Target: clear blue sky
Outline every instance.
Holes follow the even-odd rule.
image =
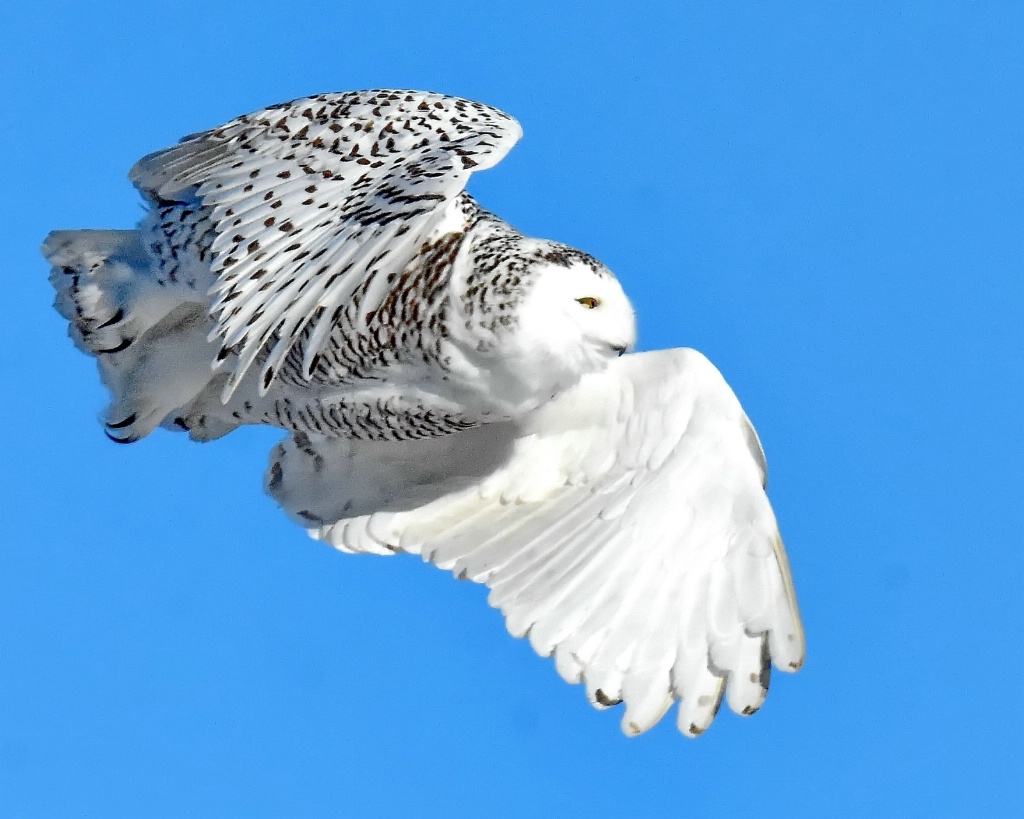
[[[1017,2],[719,2],[644,4],[454,3],[44,3],[2,12],[3,274],[0,561],[0,817],[746,816],[996,816],[1021,814],[1024,572],[1024,4]],[[688,742],[668,722],[635,741],[620,735],[615,714],[596,712],[523,642],[511,640],[482,590],[411,559],[343,556],[309,540],[260,492],[272,431],[246,430],[204,447],[164,432],[130,448],[108,443],[95,420],[105,401],[91,362],[74,350],[55,311],[37,245],[52,227],[130,227],[142,213],[125,173],[138,156],[254,108],[314,92],[382,86],[433,89],[493,103],[520,118],[526,136],[501,166],[472,180],[479,200],[527,232],[581,246],[616,269],[639,312],[642,348],[696,346],[719,366],[743,401],[769,453],[770,491],[789,548],[808,635],[808,664],[798,676],[775,675],[766,706],[750,720],[723,712],[705,737]]]

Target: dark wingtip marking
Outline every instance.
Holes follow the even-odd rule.
[[[607,696],[600,688],[595,691],[595,700],[602,705],[608,707],[620,704],[622,702],[621,698],[614,699]]]
[[[134,339],[125,339],[115,347],[107,349],[99,349],[95,351],[98,354],[110,354],[122,351],[131,345],[134,341]]]
[[[110,429],[122,429],[134,423],[137,419],[137,413],[133,413],[118,422],[107,422],[106,427]]]
[[[107,320],[94,329],[101,329],[109,327],[121,321],[124,317],[124,312],[122,308],[118,308],[118,310]]]
[[[119,438],[113,435],[108,430],[103,430],[106,437],[115,443],[120,444],[129,444],[137,442],[140,438],[133,436],[126,438]]]

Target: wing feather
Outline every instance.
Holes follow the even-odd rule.
[[[489,602],[503,612],[511,634],[528,637],[538,654],[554,657],[558,673],[569,682],[585,682],[589,700],[600,709],[624,701],[623,732],[636,735],[656,724],[674,700],[681,700],[677,721],[682,732],[696,737],[710,725],[724,697],[733,711],[748,715],[759,708],[767,692],[770,662],[785,672],[798,669],[803,660],[804,638],[786,557],[763,485],[765,466],[759,442],[734,395],[711,363],[691,349],[625,356],[524,419],[512,432],[497,427],[508,447],[484,447],[486,426],[427,444],[434,475],[462,474],[475,454],[492,459],[476,480],[448,491],[447,483],[424,502],[422,473],[407,478],[415,499],[403,504],[401,478],[388,471],[387,502],[395,511],[325,523],[312,534],[348,551],[407,551],[490,588]],[[390,469],[380,444],[320,441],[321,462],[337,466],[361,446],[360,473],[344,468],[345,475],[384,486],[372,471]],[[317,483],[329,479],[281,456],[284,485],[276,493],[294,514],[298,498],[324,496]]]
[[[397,274],[406,266],[464,188],[472,171],[494,166],[522,135],[518,122],[497,109],[462,99],[424,92],[377,90],[307,97],[242,116],[217,129],[188,137],[178,145],[143,158],[131,169],[130,179],[153,202],[198,200],[210,209],[217,235],[213,242],[212,339],[219,339],[223,347],[216,364],[234,361],[224,394],[225,400],[257,360],[261,360],[260,393],[265,393],[288,352],[311,324],[314,328],[302,364],[308,376],[340,306],[362,297],[356,321],[380,305],[388,290],[388,273]]]

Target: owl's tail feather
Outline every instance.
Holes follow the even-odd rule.
[[[194,439],[208,440],[225,434],[238,426],[217,399],[224,377],[212,373],[210,363],[217,348],[206,340],[210,322],[205,305],[193,299],[199,294],[162,283],[153,272],[138,230],[73,230],[51,232],[41,250],[53,267],[49,278],[56,292],[55,307],[69,322],[69,335],[79,349],[97,359],[101,378],[113,395],[104,417],[106,435],[118,443],[131,443],[144,437],[161,424],[170,429],[188,430]]]

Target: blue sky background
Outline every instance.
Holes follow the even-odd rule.
[[[1024,4],[1017,2],[824,2],[582,3],[34,3],[0,12],[3,286],[0,511],[0,817],[725,816],[995,816],[1021,814],[1024,508]],[[95,420],[105,401],[91,362],[73,349],[52,300],[37,245],[52,227],[130,227],[142,213],[125,173],[137,157],[254,108],[314,92],[384,86],[434,89],[485,101],[517,116],[526,136],[500,167],[474,178],[471,191],[522,230],[587,248],[617,271],[639,312],[642,348],[696,346],[722,369],[759,429],[771,467],[770,493],[787,541],[809,638],[808,664],[798,676],[775,675],[766,706],[750,720],[724,712],[697,742],[678,736],[670,720],[635,741],[621,736],[616,714],[596,712],[523,642],[511,640],[482,590],[407,558],[348,557],[308,540],[260,491],[273,431],[247,429],[204,447],[164,432],[130,448],[108,443]]]

